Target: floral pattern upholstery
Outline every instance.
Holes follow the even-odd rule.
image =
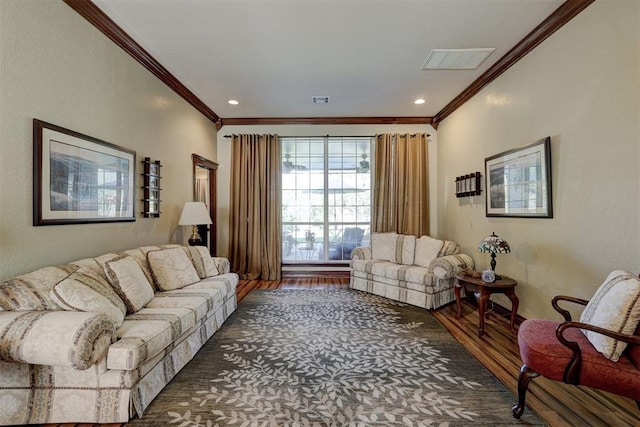
[[[80,267],[72,265],[61,265],[53,267],[46,267],[5,281],[0,288],[0,306],[5,310],[56,310],[61,308],[48,296],[54,286],[68,277]]]
[[[218,269],[207,248],[203,246],[191,246],[185,248],[188,256],[196,270],[200,279],[202,279],[215,276],[219,274]]]
[[[193,263],[183,248],[172,248],[168,249],[147,252],[147,257],[155,283],[158,289],[164,291],[168,291],[181,288],[187,285],[198,282],[200,278]]]
[[[93,269],[86,267],[82,267],[61,282],[55,285],[50,293],[50,297],[54,302],[65,310],[73,311],[96,312],[106,314],[118,328],[122,323],[127,311],[126,306],[106,280]]]
[[[228,259],[218,257],[210,260],[219,273],[178,289],[156,292],[148,281],[153,272],[147,260],[149,252],[178,248],[186,255],[186,249],[178,245],[143,247],[76,261],[57,267],[48,267],[4,281],[0,289],[0,425],[56,423],[123,423],[144,410],[164,387],[216,331],[237,307],[235,290],[239,276],[230,272]],[[141,283],[146,286],[144,294],[125,293]],[[118,321],[125,307],[131,310],[123,321]],[[213,274],[210,263],[204,273]],[[112,288],[111,292],[102,288],[106,284]],[[122,287],[126,281],[132,288]],[[124,300],[131,298],[128,306]]]
[[[454,276],[462,270],[475,267],[473,260],[469,255],[459,253],[459,246],[453,242],[443,241],[424,236],[417,240],[414,236],[405,236],[392,233],[372,233],[371,246],[356,248],[352,252],[350,287],[355,289],[429,309],[437,308],[454,300]],[[423,263],[427,258],[435,256],[428,264]],[[379,245],[386,246],[378,249]]]
[[[106,262],[104,266],[105,272],[110,283],[113,288],[125,304],[129,314],[138,311],[152,299],[154,294],[153,289],[147,279],[137,262],[131,257],[125,254],[123,254]]]
[[[98,313],[68,312],[60,311],[31,311],[17,310],[4,313],[0,319],[0,335],[2,342],[0,349],[1,359],[5,361],[68,367],[80,370],[87,369],[98,361],[106,353],[107,349],[115,335],[115,325],[106,315]]]

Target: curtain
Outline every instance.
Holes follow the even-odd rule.
[[[375,144],[374,199],[372,217],[372,231],[377,232],[394,232],[419,236],[429,235],[429,195],[427,134],[377,134]]]
[[[280,146],[277,135],[232,135],[230,231],[230,259],[233,271],[238,273],[244,279],[253,279],[276,280],[281,278],[282,247],[281,218],[281,161]]]

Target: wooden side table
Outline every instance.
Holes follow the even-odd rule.
[[[500,279],[492,283],[486,282],[479,278],[461,275],[456,275],[456,280],[454,289],[457,305],[457,318],[461,317],[461,289],[464,288],[465,290],[479,293],[478,309],[479,315],[479,325],[478,336],[484,335],[485,318],[487,307],[487,303],[491,294],[499,293],[504,294],[511,300],[512,304],[510,323],[511,330],[515,333],[515,318],[519,304],[519,300],[515,292],[516,281],[510,278],[504,276]]]

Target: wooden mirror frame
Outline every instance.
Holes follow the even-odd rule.
[[[194,153],[192,156],[193,167],[192,171],[193,177],[193,200],[195,200],[196,190],[196,168],[199,167],[209,170],[209,212],[212,222],[209,228],[209,233],[208,239],[211,256],[215,256],[217,252],[217,244],[216,240],[217,236],[217,218],[216,214],[217,208],[216,196],[217,190],[217,174],[218,164],[201,156]]]

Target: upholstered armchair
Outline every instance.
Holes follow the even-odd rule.
[[[551,304],[564,318],[564,322],[536,319],[523,321],[518,332],[518,342],[523,363],[518,380],[518,402],[512,409],[515,418],[520,418],[524,410],[526,393],[531,380],[541,375],[546,378],[571,384],[595,388],[633,399],[640,410],[640,337],[638,323],[640,315],[640,281],[628,272],[613,271],[590,301],[567,296],[555,296]],[[572,321],[571,313],[558,305],[562,301],[585,306],[579,321]]]

